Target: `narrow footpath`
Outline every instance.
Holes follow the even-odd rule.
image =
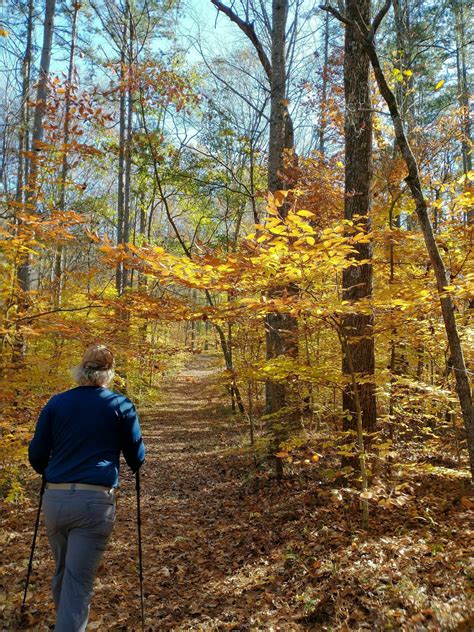
[[[242,512],[241,488],[243,479],[248,472],[246,461],[234,454],[243,430],[239,418],[230,415],[222,386],[217,384],[217,369],[212,359],[202,354],[193,357],[185,370],[164,385],[163,401],[154,414],[144,417],[142,425],[148,456],[142,474],[142,500],[146,613],[147,629],[156,630],[243,630],[248,628],[244,622],[249,619],[249,609],[245,595],[247,570],[264,552],[259,546],[259,539],[266,539],[263,529],[260,538],[250,529],[249,512]],[[123,563],[123,550],[129,550],[128,560],[127,587],[134,599],[123,589],[115,594],[116,605],[127,600],[128,610],[123,612],[127,626],[131,624],[130,610],[138,611],[138,576],[136,572],[135,497],[128,491],[134,484],[128,477],[123,477],[124,496],[120,498],[115,539],[117,544],[103,566],[102,581],[111,580]]]
[[[472,590],[472,530],[468,529],[470,508],[465,498],[459,500],[459,481],[444,481],[441,489],[438,477],[413,475],[410,505],[386,509],[371,506],[370,531],[361,530],[358,500],[323,480],[322,464],[296,469],[279,485],[267,471],[256,473],[246,446],[248,428],[239,415],[231,415],[216,359],[205,354],[193,356],[180,374],[168,378],[161,390],[160,405],[141,419],[148,457],[142,471],[142,505],[146,632],[263,632],[383,630],[471,632],[474,628]],[[54,614],[49,588],[52,564],[43,524],[40,531],[26,613],[22,621],[17,619],[36,514],[38,479],[28,484],[28,501],[3,506],[0,534],[0,632],[27,630],[41,632],[52,629]],[[141,631],[135,487],[133,475],[124,466],[117,498],[117,524],[97,577],[88,630],[131,632]]]
[[[243,492],[252,469],[248,455],[242,456],[239,447],[248,431],[239,416],[230,414],[228,398],[218,376],[220,369],[214,358],[203,354],[191,357],[185,369],[165,382],[162,389],[162,400],[154,412],[143,416],[142,427],[147,453],[146,462],[141,472],[141,493],[146,631],[237,630],[291,630],[286,613],[284,586],[279,584],[267,562],[273,545],[284,541],[284,534],[272,531],[264,524],[262,507],[248,503]],[[117,517],[116,526],[97,576],[88,630],[133,632],[141,630],[135,486],[133,476],[124,465],[117,497]],[[32,495],[32,502],[17,508],[6,518],[4,547],[13,553],[1,576],[0,593],[7,604],[5,624],[0,630],[50,630],[54,621],[54,612],[49,589],[49,581],[53,569],[43,523],[40,528],[26,613],[21,622],[14,622],[20,599],[36,513],[36,497]],[[282,625],[275,627],[275,613],[281,609]],[[268,581],[277,584],[271,592],[267,591]],[[273,625],[263,623],[269,617]],[[257,625],[254,615],[260,612]]]

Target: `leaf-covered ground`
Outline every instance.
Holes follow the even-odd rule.
[[[148,455],[142,475],[143,539],[147,630],[258,631],[329,630],[453,630],[469,632],[474,629],[473,500],[458,480],[413,474],[407,483],[411,491],[405,506],[372,510],[369,532],[362,531],[357,503],[342,503],[329,487],[319,483],[316,469],[278,483],[272,477],[253,472],[250,458],[239,446],[247,435],[242,421],[228,414],[211,357],[196,356],[180,375],[166,383],[162,406],[142,420]],[[52,567],[43,528],[40,532],[26,617],[20,622],[16,616],[19,607],[36,509],[38,480],[31,484],[29,500],[17,505],[2,506],[0,601],[1,630],[48,630],[55,618],[48,588]],[[89,630],[140,630],[137,562],[135,496],[132,478],[124,469],[118,499],[117,526],[98,574]]]

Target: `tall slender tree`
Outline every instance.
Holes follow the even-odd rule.
[[[63,134],[63,146],[64,148],[61,168],[58,210],[63,211],[66,209],[66,201],[67,181],[69,170],[69,155],[71,104],[71,93],[74,74],[75,53],[76,47],[77,21],[80,4],[74,0],[72,5],[71,26],[71,36],[68,67],[67,81],[65,89],[65,104]],[[61,304],[61,300],[63,277],[63,264],[64,250],[62,245],[59,245],[56,250],[54,264],[54,300],[56,308]]]
[[[456,53],[457,87],[459,104],[461,108],[462,126],[462,139],[461,144],[463,169],[464,175],[472,170],[472,143],[471,124],[470,91],[468,77],[468,70],[467,51],[469,44],[468,38],[466,35],[466,9],[464,0],[451,0],[451,7],[454,15],[455,29]],[[474,225],[474,206],[466,214],[466,220],[469,225]]]
[[[288,117],[287,101],[286,30],[288,14],[288,0],[272,0],[271,65],[272,69],[270,89],[270,124],[268,170],[268,188],[271,193],[286,189],[287,185],[283,179],[285,150],[293,150],[293,139],[287,137]],[[269,379],[266,385],[266,412],[275,420],[271,423],[273,444],[271,448],[273,452],[277,451],[281,441],[288,438],[297,412],[293,409],[295,402],[289,402],[290,393],[287,384]],[[297,328],[297,319],[288,313],[276,312],[267,315],[265,320],[266,336],[266,358],[270,359],[282,356],[296,357],[298,351]],[[276,287],[271,293],[271,297],[280,297],[285,294],[297,292],[297,288],[284,286]],[[288,213],[288,205],[284,202],[278,210],[283,220]],[[281,477],[281,459],[276,459],[277,475]],[[284,418],[281,418],[281,410],[285,410]]]
[[[289,188],[289,184],[284,175],[285,152],[294,153],[294,133],[293,122],[289,113],[287,95],[288,69],[286,59],[286,43],[289,0],[272,0],[272,12],[270,34],[271,55],[269,59],[261,42],[256,33],[253,22],[239,18],[233,10],[218,0],[210,1],[242,30],[253,44],[268,79],[270,94],[270,119],[268,165],[268,189],[272,194]],[[299,414],[294,402],[290,402],[288,386],[281,381],[268,379],[266,383],[266,413],[270,415],[271,455],[276,452],[280,443],[287,438],[298,423]],[[266,316],[265,323],[266,345],[266,356],[268,360],[282,356],[295,357],[298,351],[297,319],[286,313],[274,312]],[[282,284],[275,287],[271,293],[272,299],[297,292],[297,287],[289,287]],[[283,219],[287,216],[288,205],[284,202],[279,208],[279,215]],[[277,477],[282,477],[282,460],[275,459]]]
[[[51,58],[56,0],[46,0],[42,48],[33,121],[32,146],[33,157],[30,162],[26,201],[32,211],[36,208],[38,193],[38,170],[42,152],[43,122],[48,94],[48,80]],[[30,291],[31,283],[30,256],[25,255],[18,269],[17,274],[21,289],[25,292]]]
[[[18,207],[21,207],[25,199],[25,184],[28,178],[28,161],[27,154],[29,147],[29,101],[31,77],[33,22],[34,0],[28,0],[28,14],[26,28],[26,40],[25,51],[22,63],[22,82],[20,112],[20,119],[18,137],[18,165],[16,195],[16,200]]]

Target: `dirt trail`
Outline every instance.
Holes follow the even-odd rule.
[[[296,471],[280,485],[264,472],[255,477],[250,458],[240,448],[248,430],[240,418],[229,413],[229,402],[218,379],[219,369],[213,357],[197,354],[179,375],[169,378],[163,387],[161,404],[141,421],[148,455],[142,473],[143,541],[147,631],[205,631],[264,632],[376,630],[394,629],[415,632],[443,630],[461,632],[472,630],[472,539],[474,532],[469,529],[470,498],[460,496],[459,481],[425,477],[413,477],[410,505],[388,509],[371,508],[371,531],[362,532],[357,499],[338,500],[330,483],[324,483],[316,466]],[[36,511],[37,496],[31,487],[31,501],[6,508],[0,538],[2,565],[0,576],[0,630],[48,630],[55,619],[48,585],[53,566],[43,527],[40,532],[27,614],[22,626],[13,622],[20,603]],[[132,632],[141,630],[134,478],[124,466],[119,490],[116,528],[98,574],[88,630]]]
[[[187,366],[179,375],[169,378],[162,388],[162,402],[152,413],[142,417],[142,428],[148,456],[141,475],[144,567],[146,608],[146,629],[152,631],[281,629],[290,630],[292,626],[270,627],[252,624],[252,613],[259,609],[274,620],[280,587],[271,595],[264,589],[269,568],[267,559],[273,542],[281,542],[283,535],[264,528],[262,507],[248,506],[241,493],[249,472],[249,458],[236,455],[236,447],[246,430],[239,417],[229,414],[229,402],[218,379],[219,368],[214,357],[203,355],[193,356]],[[88,630],[108,630],[133,632],[140,629],[140,612],[134,476],[123,466],[117,500],[117,520],[115,529],[97,576]],[[0,589],[8,606],[4,611],[6,627],[0,629],[48,630],[55,619],[49,589],[52,564],[43,524],[40,530],[26,616],[22,624],[11,624],[20,601],[35,515],[37,499],[32,491],[32,502],[11,511],[5,524],[6,546],[15,558],[4,569]],[[15,573],[15,584],[9,584],[8,577]]]
[[[252,513],[242,503],[242,484],[248,472],[248,460],[233,455],[229,446],[236,443],[244,429],[239,427],[239,419],[229,416],[223,398],[223,389],[216,384],[216,368],[211,357],[195,356],[185,370],[165,384],[163,402],[153,415],[143,419],[143,432],[147,450],[147,459],[142,476],[143,498],[144,565],[147,621],[151,630],[250,630],[252,611],[261,604],[270,616],[275,613],[274,595],[267,595],[267,605],[264,598],[268,564],[263,557],[272,541],[272,533],[264,529],[257,509]],[[115,539],[118,545],[103,566],[113,567],[120,564],[120,553],[124,548],[125,541],[134,542],[134,498],[127,492],[120,500]],[[132,590],[138,596],[136,582]],[[122,488],[132,487],[127,481]],[[287,625],[278,629],[290,629]]]

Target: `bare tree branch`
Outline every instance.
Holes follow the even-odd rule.
[[[372,40],[375,36],[377,30],[385,16],[389,10],[391,5],[391,0],[386,0],[385,3],[374,19],[368,34],[368,37]]]
[[[337,18],[338,20],[347,25],[352,25],[353,23],[349,20],[339,11],[333,7],[329,5],[320,5],[320,7],[319,8],[323,10],[328,12]]]
[[[255,47],[258,56],[261,62],[270,83],[272,79],[272,71],[271,64],[255,31],[253,24],[243,20],[231,9],[218,0],[211,0],[211,3],[220,11],[229,17],[229,19],[237,25],[247,36]]]

